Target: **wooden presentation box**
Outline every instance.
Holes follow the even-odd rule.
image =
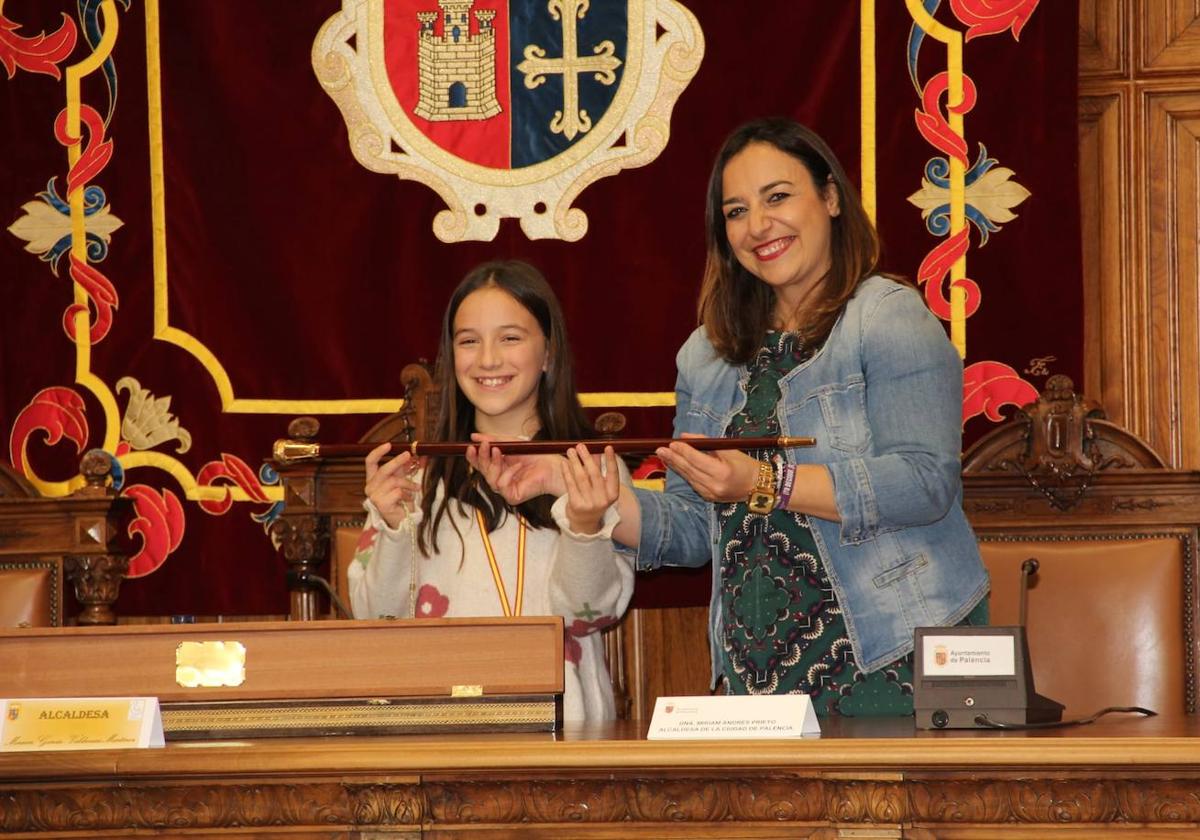
[[[560,727],[563,684],[563,623],[560,617],[278,622],[15,629],[0,631],[0,698],[150,696],[159,698],[167,739],[470,731],[552,731]]]

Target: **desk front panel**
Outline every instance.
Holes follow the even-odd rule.
[[[372,840],[403,838],[534,838],[830,838],[837,837],[990,838],[1090,837],[1102,830],[1127,829],[1127,837],[1200,837],[1200,720],[1121,720],[1062,733],[915,732],[909,720],[826,721],[823,737],[793,741],[647,742],[643,729],[628,725],[569,729],[563,734],[302,739],[173,744],[161,750],[0,755],[0,836],[25,838],[162,836]]]

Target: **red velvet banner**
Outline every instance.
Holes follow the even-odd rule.
[[[114,456],[141,518],[131,538],[139,577],[124,584],[118,613],[270,614],[287,611],[282,566],[264,531],[279,491],[260,466],[293,415],[318,413],[326,439],[355,439],[399,396],[398,373],[405,363],[435,354],[438,322],[449,291],[472,265],[496,257],[522,257],[540,266],[563,300],[583,389],[628,413],[631,434],[669,434],[671,409],[632,406],[672,391],[675,350],[692,328],[703,257],[703,197],[710,161],[725,135],[744,119],[790,114],[820,131],[875,200],[889,268],[920,282],[931,305],[965,341],[968,391],[963,428],[972,440],[1058,372],[1080,379],[1082,328],[1076,151],[1076,2],[978,0],[685,2],[704,32],[705,57],[672,114],[670,141],[656,161],[595,182],[575,202],[590,222],[580,241],[529,240],[514,220],[504,220],[495,241],[444,244],[431,231],[443,200],[422,184],[367,170],[352,156],[344,117],[316,81],[310,57],[317,32],[339,6],[329,0],[295,0],[286,4],[6,0],[0,20],[0,62],[7,71],[0,142],[0,211],[8,214],[0,254],[6,310],[0,344],[0,426],[9,433],[8,458],[49,494],[70,492],[81,450],[103,448]],[[638,603],[705,600],[707,571],[685,586],[639,579]],[[949,312],[951,282],[966,290],[964,310]],[[950,209],[956,200],[966,211],[957,228]],[[955,84],[963,87],[964,105],[952,109]],[[80,66],[82,80],[73,86],[65,70]],[[876,103],[864,124],[863,95]],[[156,234],[155,194],[164,212]]]

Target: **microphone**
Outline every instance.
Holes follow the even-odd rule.
[[[318,589],[324,592],[330,599],[340,617],[347,619],[353,619],[354,617],[351,611],[333,589],[329,581],[313,572],[309,571],[299,571],[290,569],[285,573],[288,590],[298,589],[307,590]]]
[[[920,728],[1025,728],[1059,724],[1062,718],[1063,705],[1036,692],[1026,633],[1028,587],[1040,564],[1036,558],[1028,558],[1020,564],[1019,624],[1008,626],[982,626],[924,627],[915,629],[914,688],[915,723]]]
[[[1039,561],[1035,558],[1028,558],[1020,566],[1021,578],[1019,604],[1019,626],[1024,627],[1026,626],[1028,588],[1029,581],[1037,572],[1039,568]]]

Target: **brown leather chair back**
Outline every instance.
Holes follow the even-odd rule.
[[[1019,616],[1020,565],[1030,556],[1041,564],[1027,595],[1027,634],[1037,692],[1066,704],[1068,717],[1086,715],[1108,706],[1139,705],[1163,714],[1194,713],[1197,700],[1197,547],[1200,518],[1200,472],[1171,469],[1143,440],[1105,419],[1097,403],[1074,393],[1070,379],[1055,375],[1037,401],[1022,407],[1014,419],[981,438],[963,457],[964,508],[976,532],[992,580],[991,623],[1016,624]]]
[[[338,523],[333,533],[330,550],[331,566],[330,582],[334,590],[349,607],[350,601],[347,574],[349,566],[353,559],[364,524],[363,520],[347,520]]]
[[[62,621],[62,563],[54,559],[20,559],[16,560],[0,560],[0,628],[61,626]]]
[[[991,622],[1002,626],[1019,623],[1020,566],[1029,557],[1040,561],[1028,591],[1026,624],[1036,691],[1066,705],[1066,716],[1084,716],[1108,706],[1141,706],[1163,713],[1182,714],[1188,704],[1186,678],[1191,629],[1187,620],[1194,586],[1192,571],[1196,548],[1191,531],[1128,531],[1117,533],[1044,533],[1025,535],[980,535],[981,550],[992,579]]]

